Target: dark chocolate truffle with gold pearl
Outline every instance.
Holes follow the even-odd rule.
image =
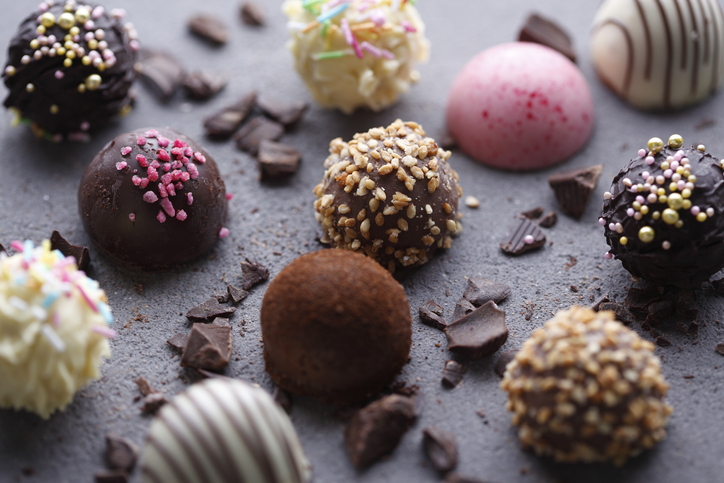
[[[91,6],[68,0],[63,3],[47,0],[23,21],[10,44],[3,78],[9,92],[3,105],[14,110],[21,121],[30,123],[36,135],[57,141],[65,139],[85,139],[86,132],[107,123],[114,116],[129,111],[131,104],[129,90],[135,78],[134,65],[138,44],[133,26],[123,21],[123,10],[106,11],[103,6]]]
[[[603,212],[599,222],[605,229],[606,240],[610,249],[605,258],[618,258],[631,274],[658,285],[671,285],[683,288],[696,288],[724,267],[724,169],[718,159],[707,153],[703,145],[686,147],[681,135],[672,135],[666,145],[660,138],[652,138],[614,179],[611,189],[604,194]]]
[[[386,128],[378,127],[354,136],[353,141],[345,142],[338,138],[330,142],[330,154],[324,163],[325,169],[323,181],[315,189],[317,218],[325,230],[321,241],[332,246],[365,253],[393,272],[395,268],[419,265],[428,262],[438,248],[450,248],[453,235],[460,233],[462,227],[458,219],[458,199],[462,195],[457,174],[447,163],[451,153],[440,148],[418,123],[398,120]]]

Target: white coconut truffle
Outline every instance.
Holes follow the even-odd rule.
[[[290,39],[288,46],[295,58],[295,66],[316,101],[325,108],[337,108],[348,114],[363,106],[378,111],[396,102],[399,94],[407,92],[411,84],[417,81],[419,74],[415,69],[415,63],[428,60],[429,43],[424,34],[424,25],[416,9],[409,1],[395,0],[324,0],[317,2],[287,0],[282,7],[289,20]]]

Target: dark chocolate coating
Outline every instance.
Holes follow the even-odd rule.
[[[326,403],[339,404],[356,403],[379,391],[397,375],[407,361],[411,343],[411,319],[409,307],[403,288],[389,273],[372,260],[360,254],[344,250],[323,250],[298,258],[281,271],[269,286],[262,303],[261,322],[266,370],[279,386],[293,393],[312,397]]]
[[[85,229],[99,252],[121,264],[133,268],[163,268],[188,261],[207,251],[217,240],[226,218],[227,203],[224,185],[215,162],[205,150],[192,140],[170,128],[156,128],[161,136],[171,141],[166,150],[170,153],[176,139],[186,143],[193,151],[206,157],[205,164],[191,158],[199,173],[198,178],[183,182],[183,188],[168,197],[177,213],[182,209],[188,217],[183,221],[168,215],[162,224],[157,218],[159,212],[164,211],[160,205],[162,198],[159,188],[160,180],[150,183],[143,189],[133,183],[134,170],[138,171],[135,175],[143,179],[148,173],[135,158],[141,153],[150,163],[158,157],[160,139],[148,137],[145,145],[139,146],[136,139],[148,131],[144,129],[120,135],[109,143],[97,154],[84,173],[78,192],[79,212]],[[151,204],[143,199],[145,192],[152,192],[159,198]],[[126,161],[129,166],[118,171],[116,163]],[[122,147],[131,147],[128,155],[121,154]],[[188,205],[188,193],[192,193],[193,203]],[[165,175],[163,168],[158,168],[159,176]],[[128,216],[133,213],[136,217],[133,222]]]
[[[21,117],[33,123],[33,127],[39,134],[59,140],[66,136],[101,126],[130,105],[131,101],[128,92],[135,78],[134,66],[136,55],[130,46],[131,39],[121,22],[107,12],[92,21],[95,25],[92,31],[102,29],[105,34],[104,40],[115,55],[116,62],[113,66],[102,71],[92,65],[83,65],[81,58],[76,57],[71,67],[63,66],[65,55],[44,56],[39,60],[34,59],[23,65],[21,59],[26,55],[32,57],[36,49],[31,48],[30,42],[37,38],[38,17],[43,13],[37,10],[23,21],[9,46],[6,66],[13,66],[16,70],[14,75],[3,74],[3,78],[9,92],[4,102],[5,107],[18,109]],[[57,20],[63,12],[64,2],[59,2],[48,10],[56,16],[56,24],[46,30],[45,36],[54,35],[61,45],[69,31],[60,27]],[[103,83],[96,89],[79,92],[78,88],[92,74],[100,75]],[[84,49],[86,56],[91,51],[84,37],[88,31],[77,21],[80,32],[77,44]],[[27,84],[34,84],[34,91],[29,93],[26,89]],[[57,114],[50,113],[53,105],[58,106]],[[56,78],[56,71],[64,73],[61,79]]]
[[[701,223],[687,208],[678,210],[680,218],[684,223],[680,229],[666,223],[662,219],[654,220],[651,215],[654,211],[662,212],[668,206],[663,203],[648,203],[651,212],[638,221],[626,214],[639,193],[632,193],[622,182],[627,177],[635,185],[643,182],[642,174],[645,170],[654,175],[663,174],[660,165],[669,156],[673,156],[678,150],[666,146],[655,158],[654,164],[648,167],[644,157],[635,158],[615,177],[610,192],[613,198],[604,201],[602,217],[605,221],[605,236],[611,252],[631,274],[659,285],[671,285],[684,288],[696,288],[724,267],[724,175],[719,160],[692,147],[685,150],[685,156],[690,160],[691,172],[697,179],[690,198],[692,206],[699,206],[702,212],[711,207],[716,213]],[[652,242],[645,243],[638,238],[639,230],[646,225],[654,229],[655,237]],[[624,231],[620,234],[608,228],[610,223],[621,223]],[[622,245],[619,241],[621,236],[628,237],[628,244]],[[663,241],[668,241],[672,246],[666,251],[662,246]],[[667,179],[663,186],[670,195],[669,184],[671,180]]]

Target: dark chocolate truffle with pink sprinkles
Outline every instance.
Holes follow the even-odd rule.
[[[215,162],[207,152],[194,141],[170,128],[138,130],[118,136],[101,150],[86,169],[81,181],[78,194],[79,212],[85,229],[101,254],[127,267],[151,269],[164,268],[188,261],[210,249],[217,239],[227,236],[230,232],[224,226],[229,198]]]

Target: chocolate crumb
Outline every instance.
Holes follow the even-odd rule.
[[[529,322],[532,318],[534,314],[534,310],[536,305],[537,304],[533,303],[526,302],[526,306],[525,310],[524,319]]]
[[[445,366],[443,371],[442,384],[445,387],[451,389],[457,386],[461,381],[467,369],[465,365],[452,360],[445,361]]]
[[[556,173],[549,177],[549,184],[553,190],[563,212],[575,218],[580,218],[585,211],[590,199],[592,193],[603,170],[603,165],[596,165],[585,169]]]
[[[211,98],[223,89],[226,85],[228,81],[228,77],[216,73],[205,71],[194,71],[184,76],[183,85],[187,97],[198,100],[205,100]]]
[[[140,376],[140,377],[134,380],[140,391],[143,396],[147,396],[150,394],[158,392],[153,388],[148,380],[144,376]]]
[[[138,447],[133,443],[127,439],[117,434],[110,433],[105,436],[106,442],[106,460],[110,469],[120,469],[129,472],[133,469],[136,463],[139,452]]]
[[[469,314],[447,326],[445,330],[448,342],[448,349],[452,352],[474,359],[481,359],[494,353],[506,342],[508,335],[508,330],[505,324],[505,312],[499,309],[495,303],[490,301]]]
[[[578,287],[574,285],[570,285],[570,288],[571,292],[576,293],[580,292]]]
[[[440,472],[448,472],[454,469],[458,463],[458,452],[454,434],[451,432],[442,430],[434,426],[423,429],[423,447],[434,468]]]
[[[494,369],[495,373],[500,377],[503,378],[508,365],[515,357],[518,351],[517,349],[513,349],[501,354],[495,364]]]
[[[567,271],[578,263],[578,262],[577,258],[571,255],[569,255],[569,262],[566,262],[564,267],[566,271]]]
[[[228,293],[233,304],[237,304],[242,301],[248,296],[249,292],[246,291],[233,286],[234,285],[228,285],[227,288]]]
[[[544,209],[540,206],[521,213],[520,214],[519,216],[532,220],[536,220],[536,219],[540,218],[543,213]]]
[[[249,92],[235,103],[224,108],[208,117],[204,121],[204,127],[207,136],[219,138],[227,138],[231,136],[236,132],[252,110],[256,100],[256,92]]]
[[[511,292],[511,288],[507,285],[483,278],[473,277],[468,279],[468,285],[462,297],[467,300],[476,307],[481,306],[490,301],[499,303],[506,299]]]
[[[243,22],[247,25],[254,26],[261,26],[265,24],[265,17],[260,7],[256,3],[252,2],[244,2],[241,6],[240,10],[240,14]]]
[[[79,270],[86,271],[90,264],[90,258],[89,251],[87,247],[71,245],[58,231],[53,231],[50,238],[51,250],[59,250],[65,257],[73,256],[75,259]],[[4,251],[1,244],[0,247]]]
[[[442,331],[447,325],[446,321],[442,317],[444,309],[432,300],[430,300],[425,304],[419,307],[419,316],[422,323]]]
[[[683,378],[686,379],[693,379],[696,377],[693,375],[684,375]]]
[[[531,250],[542,247],[546,241],[546,236],[540,229],[537,224],[526,218],[517,218],[505,238],[501,241],[500,246],[505,253],[511,255],[519,255]]]
[[[216,318],[212,324],[197,323],[193,325],[187,344],[184,348],[181,363],[181,367],[190,367],[215,371],[220,371],[228,365],[231,356],[232,344],[232,330],[229,323]]]
[[[167,344],[171,346],[174,350],[182,350],[186,345],[188,341],[188,335],[182,333],[178,333],[167,340]]]
[[[555,211],[551,211],[542,217],[538,222],[539,226],[546,228],[549,228],[555,225],[557,221],[557,215]]]
[[[591,309],[597,312],[600,310],[601,305],[610,301],[609,298],[608,294],[604,294],[594,301],[592,305],[591,304]]]
[[[272,119],[287,127],[292,126],[300,120],[308,109],[308,104],[304,102],[284,102],[264,96],[260,96],[256,105],[263,113]]]
[[[669,347],[673,344],[670,341],[662,336],[659,336],[656,340],[656,344],[661,347]]]
[[[265,139],[275,141],[281,138],[284,133],[284,126],[276,122],[269,120],[264,117],[256,117],[247,123],[234,137],[235,142],[238,149],[248,152],[254,156],[258,151],[261,141]]]
[[[289,177],[295,174],[298,168],[301,157],[301,153],[293,147],[280,143],[266,139],[262,139],[259,145],[258,152],[258,160],[261,176],[261,180],[285,178]]]
[[[229,34],[225,23],[219,18],[213,15],[207,14],[197,14],[189,19],[188,25],[191,32],[204,39],[216,44],[224,44],[228,42]]]
[[[139,60],[136,65],[136,70],[144,83],[158,99],[165,102],[171,99],[175,94],[182,82],[184,75],[184,67],[170,54],[163,51],[154,51],[146,49],[142,49],[139,54]]]
[[[629,315],[629,311],[622,305],[618,303],[614,302],[601,302],[598,307],[598,311],[606,311],[606,310],[614,312],[616,320],[620,321],[625,325],[629,325],[632,321]]]
[[[474,311],[477,308],[465,298],[460,298],[457,302],[452,316],[451,323],[453,323],[470,313]]]
[[[217,299],[212,297],[201,304],[189,310],[186,315],[189,320],[201,322],[208,322],[217,317],[230,317],[236,311],[235,307],[221,306]]]
[[[719,354],[723,356],[724,356],[724,343],[720,343],[715,347],[715,351]]]
[[[154,413],[164,405],[170,401],[166,398],[163,394],[159,392],[154,392],[149,394],[144,398],[143,403],[141,410],[144,413]]]
[[[273,399],[284,409],[287,414],[291,413],[292,406],[292,402],[290,394],[285,390],[278,386],[275,386],[273,393]]]
[[[128,483],[128,476],[126,472],[122,470],[103,470],[94,474],[95,482],[98,483]]]
[[[247,258],[241,262],[240,261],[242,273],[242,288],[247,291],[257,284],[268,279],[269,275],[268,269],[262,265]]]
[[[576,56],[570,36],[554,21],[533,13],[527,19],[519,34],[518,41],[538,43],[553,49],[559,52],[575,63],[576,61]]]

